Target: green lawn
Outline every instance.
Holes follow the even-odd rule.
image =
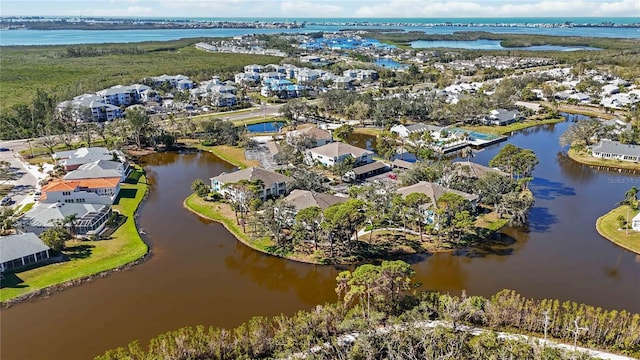
[[[559,123],[565,120],[562,116],[558,118],[539,120],[528,119],[523,121],[503,126],[475,125],[468,125],[462,126],[459,128],[487,134],[501,135],[505,135],[515,131],[537,126],[548,124]]]
[[[112,208],[128,218],[125,223],[115,231],[110,239],[97,241],[81,241],[77,240],[69,241],[65,252],[71,260],[64,262],[42,266],[8,275],[2,283],[3,287],[0,291],[0,301],[4,301],[50,286],[98,273],[124,265],[138,259],[147,253],[148,248],[139,235],[134,220],[134,214],[142,200],[147,190],[147,183],[141,169],[137,168],[129,177],[138,181],[132,184],[126,183],[121,185],[121,194]]]
[[[640,171],[640,164],[632,162],[619,160],[615,160],[596,158],[592,156],[584,150],[574,148],[570,148],[568,152],[569,157],[575,161],[584,164],[594,166],[599,166],[620,169],[632,170],[636,171]]]
[[[179,140],[189,146],[205,151],[208,151],[225,161],[237,167],[244,168],[261,165],[258,160],[247,160],[243,149],[239,147],[225,145],[209,146],[204,146],[198,141],[184,139]]]
[[[199,197],[195,193],[185,199],[184,206],[188,209],[205,218],[222,223],[228,231],[232,233],[237,239],[249,246],[257,250],[269,253],[268,249],[274,245],[273,241],[264,238],[254,239],[243,231],[241,226],[236,223],[235,216],[228,204],[217,202],[208,202]]]
[[[604,237],[616,244],[630,251],[640,254],[640,232],[629,230],[627,235],[625,230],[621,229],[617,220],[618,216],[623,216],[626,220],[628,216],[629,222],[639,212],[631,209],[630,210],[628,204],[614,209],[596,220],[596,230]]]

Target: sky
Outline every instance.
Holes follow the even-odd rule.
[[[34,16],[112,16],[145,17],[226,17],[301,18],[426,18],[531,17],[640,17],[640,0],[444,0],[239,0],[0,0],[0,15],[5,16],[21,15]]]

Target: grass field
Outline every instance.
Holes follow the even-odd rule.
[[[147,183],[141,169],[137,169],[128,177],[133,184],[122,184],[120,196],[112,207],[126,217],[126,222],[115,231],[110,239],[97,241],[86,241],[74,240],[67,242],[67,247],[64,252],[70,261],[41,266],[13,274],[8,274],[2,282],[2,289],[0,289],[0,301],[5,301],[47,287],[98,273],[118,267],[139,259],[147,253],[148,247],[139,236],[134,219],[134,213],[143,199],[147,189]]]
[[[594,166],[599,166],[620,169],[636,171],[640,171],[640,164],[637,163],[619,160],[610,160],[606,159],[596,158],[592,156],[584,150],[574,148],[570,148],[568,152],[569,157],[575,161],[584,164]]]
[[[241,168],[256,166],[261,164],[255,160],[246,160],[243,148],[225,145],[211,146],[203,146],[198,140],[184,139],[180,139],[179,141],[187,145],[204,151],[208,151],[225,161]]]
[[[539,120],[529,119],[519,122],[503,126],[498,126],[478,125],[468,126],[470,125],[461,126],[460,128],[472,131],[488,134],[503,135],[510,134],[511,132],[542,125],[549,124],[558,123],[562,122],[566,119],[560,116],[559,118]]]
[[[167,74],[181,74],[189,76],[198,81],[209,79],[215,75],[229,74],[241,70],[244,65],[255,63],[259,64],[278,63],[282,58],[269,56],[244,54],[210,53],[195,49],[193,44],[206,39],[202,38],[194,38],[164,42],[151,42],[132,44],[110,44],[62,46],[21,46],[3,47],[0,59],[0,89],[0,107],[5,108],[12,105],[29,103],[38,88],[53,92],[61,100],[69,99],[74,95],[94,92],[118,84],[128,85],[138,82],[145,77]],[[77,57],[68,57],[68,48],[88,48],[105,49],[106,55]]]
[[[631,210],[627,204],[614,209],[608,213],[597,219],[596,226],[597,231],[604,237],[616,244],[630,251],[640,254],[640,232],[629,230],[628,235],[625,230],[619,228],[617,217],[622,216],[626,219],[628,216],[629,222],[637,213],[637,211]]]

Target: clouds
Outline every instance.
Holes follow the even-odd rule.
[[[80,0],[2,0],[2,15],[41,15],[45,16],[60,15],[109,16],[199,17],[303,18],[307,17],[320,18],[340,17],[345,18],[400,18],[443,17],[448,18],[477,17],[640,17],[640,0],[341,0],[161,0],[98,0],[94,1]]]
[[[422,17],[553,17],[613,17],[640,16],[640,0],[619,0],[597,1],[590,0],[520,1],[459,1],[429,0],[391,0],[377,2],[357,8],[354,15],[358,17],[407,17],[411,18]]]

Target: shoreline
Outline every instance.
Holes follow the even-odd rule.
[[[233,225],[234,220],[226,217],[215,209],[211,209],[219,218],[208,216],[191,207],[189,203],[195,199],[200,200],[194,192],[183,201],[183,208],[192,213],[200,217],[223,225],[228,232],[236,238],[236,240],[254,250],[264,254],[304,264],[329,266],[342,265],[359,265],[369,263],[366,261],[347,261],[329,262],[327,263],[318,261],[308,260],[304,258],[285,256],[271,253],[257,246],[246,239],[244,233],[240,232],[237,227]],[[465,247],[434,250],[429,250],[425,249],[421,251],[393,254],[393,257],[398,257],[409,256],[424,253],[432,254],[454,252],[466,249],[476,249],[478,246],[463,246]],[[496,229],[490,229],[492,234],[498,232],[504,225]],[[384,231],[389,229],[380,228],[372,231]],[[362,229],[358,235],[361,236],[370,232],[367,231],[361,234]],[[391,254],[387,254],[391,257]]]
[[[640,233],[633,230],[629,235],[623,234],[611,233],[611,231],[616,231],[618,230],[612,222],[615,222],[617,217],[616,215],[620,215],[626,212],[628,205],[624,205],[615,208],[600,217],[596,220],[596,230],[603,238],[620,247],[635,254],[640,255]],[[633,240],[637,241],[636,247],[622,243],[616,238],[621,236],[628,237],[634,237],[637,239],[628,239],[629,241]]]
[[[141,206],[147,198],[149,191],[148,184],[144,174],[144,193],[138,202],[130,215],[132,217],[133,227],[138,235],[136,239],[130,239],[122,246],[139,241],[144,245],[145,250],[142,255],[132,260],[116,266],[90,274],[68,279],[62,282],[56,283],[22,294],[12,297],[0,302],[0,309],[7,308],[27,301],[43,299],[69,288],[77,286],[109,275],[112,273],[129,269],[148,260],[151,256],[150,246],[145,236],[141,233],[141,229],[138,224],[139,210]],[[26,270],[25,271],[68,263],[67,260],[62,262],[56,262]],[[126,222],[115,231],[119,231],[122,227],[126,226]],[[99,240],[102,241],[111,241],[111,239]],[[116,260],[119,256],[114,257]]]
[[[618,171],[626,171],[635,173],[640,171],[640,164],[630,162],[606,160],[604,159],[594,158],[590,156],[588,158],[583,155],[584,151],[577,150],[574,148],[570,148],[567,152],[568,157],[575,162],[581,164],[592,167],[599,168],[597,169],[605,168],[605,170]]]

